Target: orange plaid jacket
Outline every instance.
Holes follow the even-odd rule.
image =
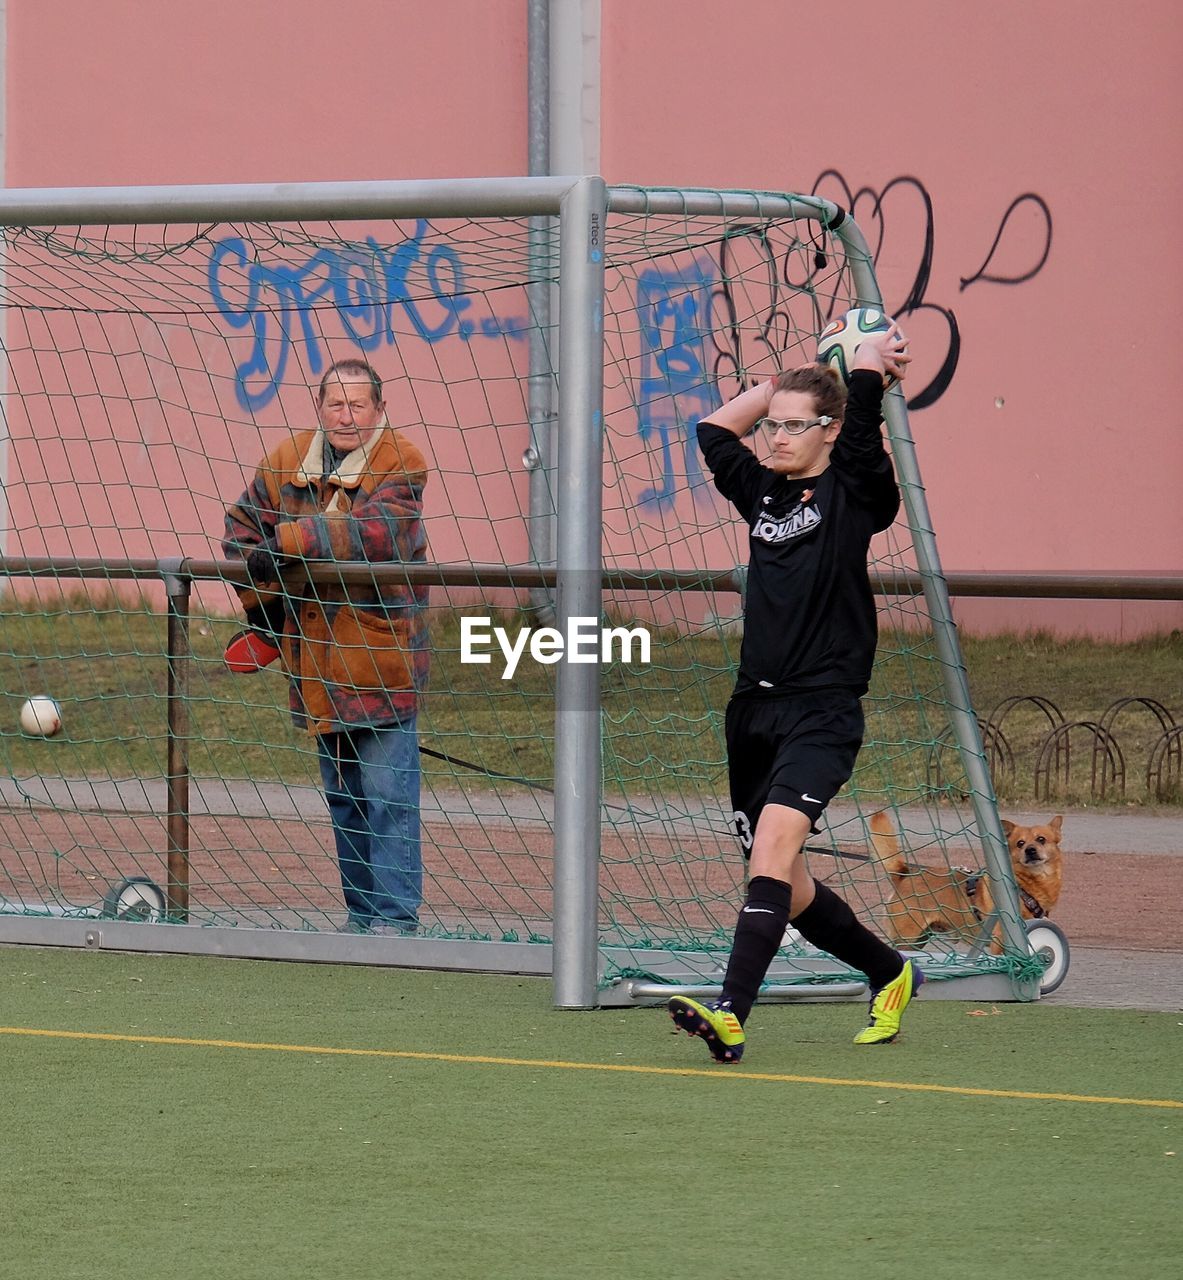
[[[320,428],[297,434],[265,457],[247,490],[227,509],[223,547],[228,557],[244,557],[263,541],[273,540],[280,555],[307,562],[425,561],[428,546],[421,512],[427,465],[418,449],[384,422],[368,442],[348,454],[326,478],[323,474],[324,436]],[[245,608],[283,598],[285,621],[280,643],[283,664],[290,681],[290,706],[296,724],[318,734],[356,726],[379,726],[404,720],[416,711],[428,678],[427,588],[398,582],[353,584],[311,583],[294,572],[286,583],[262,584],[238,589]]]

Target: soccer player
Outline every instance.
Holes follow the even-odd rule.
[[[740,911],[719,1001],[710,1004],[679,996],[667,1002],[672,1019],[685,1032],[702,1038],[718,1062],[739,1062],[746,1042],[743,1027],[789,923],[810,943],[866,974],[872,991],[869,1024],[855,1038],[855,1044],[882,1044],[897,1037],[903,1012],[923,979],[923,973],[861,923],[844,900],[806,872],[801,850],[826,807],[852,773],[865,728],[860,699],[867,689],[877,641],[876,610],[866,567],[870,539],[891,524],[899,508],[899,492],[879,424],[886,375],[903,378],[909,358],[898,324],[868,337],[857,348],[848,392],[835,371],[816,364],[788,370],[745,391],[698,425],[698,441],[717,488],[736,508],[749,528],[749,564],[739,673],[725,716],[729,779],[736,830],[749,863],[746,899]],[[758,426],[771,453],[766,466],[740,441]]]

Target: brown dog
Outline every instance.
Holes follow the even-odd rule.
[[[887,903],[886,930],[892,941],[904,945],[920,945],[937,933],[956,933],[968,940],[980,931],[982,923],[994,910],[988,877],[960,868],[935,868],[909,864],[901,852],[899,837],[886,813],[878,812],[869,820],[874,854],[892,880],[894,895]],[[1057,815],[1046,824],[1026,827],[1002,819],[1015,875],[1023,919],[1049,916],[1061,894],[1063,875],[1063,859],[1060,847],[1062,817]],[[997,953],[1002,951],[1001,926],[995,922],[991,950]]]

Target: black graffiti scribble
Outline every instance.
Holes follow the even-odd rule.
[[[819,332],[828,318],[814,283],[816,248],[808,241],[802,241],[787,224],[745,223],[729,227],[718,244],[717,279],[711,293],[710,340],[715,350],[710,369],[717,383],[733,378],[735,385],[730,394],[737,394],[753,383],[751,368],[769,356],[779,368],[787,352],[801,345],[801,334]],[[806,268],[798,279],[795,269],[798,259]],[[753,316],[759,321],[754,333],[750,320]],[[772,243],[774,230],[780,243]]]
[[[929,383],[906,402],[909,410],[918,410],[928,407],[939,399],[949,387],[959,362],[961,346],[960,332],[955,315],[951,310],[932,303],[921,303],[912,309],[912,313],[923,310],[936,312],[943,318],[948,327],[946,351],[941,364]]]
[[[750,371],[770,356],[778,366],[789,353],[807,360],[800,335],[819,332],[842,304],[835,283],[842,264],[829,262],[823,237],[811,226],[804,241],[785,225],[763,222],[732,225],[720,240],[717,259],[718,279],[711,295],[712,372],[722,393],[738,394],[755,380]],[[867,186],[854,190],[840,171],[832,168],[821,173],[811,189],[851,212],[863,233],[874,261],[878,262],[888,238],[898,250],[901,235],[918,231],[910,277],[902,295],[884,297],[885,311],[901,320],[919,313],[935,313],[942,321],[944,351],[935,374],[908,398],[908,409],[917,410],[933,405],[949,388],[959,364],[962,339],[955,310],[928,297],[935,251],[935,212],[930,194],[918,177],[900,174],[879,191]],[[978,280],[1018,285],[1040,272],[1051,251],[1051,215],[1045,200],[1032,192],[1017,197],[1005,212],[987,259],[975,275],[961,280],[961,290]],[[1029,202],[1041,212],[1046,230],[1041,256],[1032,268],[1020,274],[990,273],[989,268],[1012,214]],[[915,197],[918,208],[915,220],[899,217],[899,197]]]
[[[980,281],[1006,285],[1015,285],[1031,279],[1043,268],[1049,256],[1052,240],[1052,218],[1050,210],[1043,198],[1034,193],[1025,193],[1014,199],[1004,214],[992,244],[984,262],[976,273],[960,280],[960,290],[964,291],[969,286]],[[1018,208],[1027,203],[1034,205],[1042,217],[1045,235],[1041,256],[1034,266],[1021,274],[998,275],[987,271],[1000,244],[1009,221]]]
[[[945,351],[937,370],[930,381],[907,398],[909,410],[923,409],[936,402],[949,388],[959,362],[961,345],[960,332],[955,313],[949,308],[927,300],[932,271],[935,241],[935,212],[930,194],[919,179],[909,175],[902,175],[889,181],[879,193],[866,186],[854,192],[839,171],[829,170],[822,173],[814,185],[814,195],[829,180],[838,183],[851,211],[867,239],[873,260],[879,261],[888,227],[886,212],[888,198],[893,192],[914,193],[920,200],[922,235],[914,272],[906,294],[898,301],[889,296],[884,299],[885,310],[899,321],[921,312],[935,312],[943,319],[946,331]],[[866,219],[861,217],[859,205],[868,200],[872,203]]]
[[[710,334],[715,350],[712,372],[716,380],[734,377],[742,390],[750,384],[746,369],[769,354],[778,359],[791,341],[792,321],[780,305],[779,270],[776,252],[769,237],[767,224],[737,224],[726,231],[720,241],[718,253],[718,283],[711,293],[712,320]],[[755,310],[760,319],[758,330],[752,335],[749,326],[742,324],[735,294],[741,284],[746,293],[764,291],[764,296],[749,304],[748,311]],[[755,261],[753,268],[746,268],[741,260],[746,256],[753,257]]]

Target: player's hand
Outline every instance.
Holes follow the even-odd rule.
[[[853,362],[853,369],[869,369],[877,371],[887,379],[903,380],[906,375],[906,366],[912,360],[907,348],[907,339],[900,328],[898,322],[894,322],[889,328],[881,333],[870,334],[859,344]]]
[[[291,558],[279,552],[274,539],[268,539],[250,551],[245,558],[245,564],[248,575],[254,583],[272,583],[279,582],[281,571],[291,563]]]

